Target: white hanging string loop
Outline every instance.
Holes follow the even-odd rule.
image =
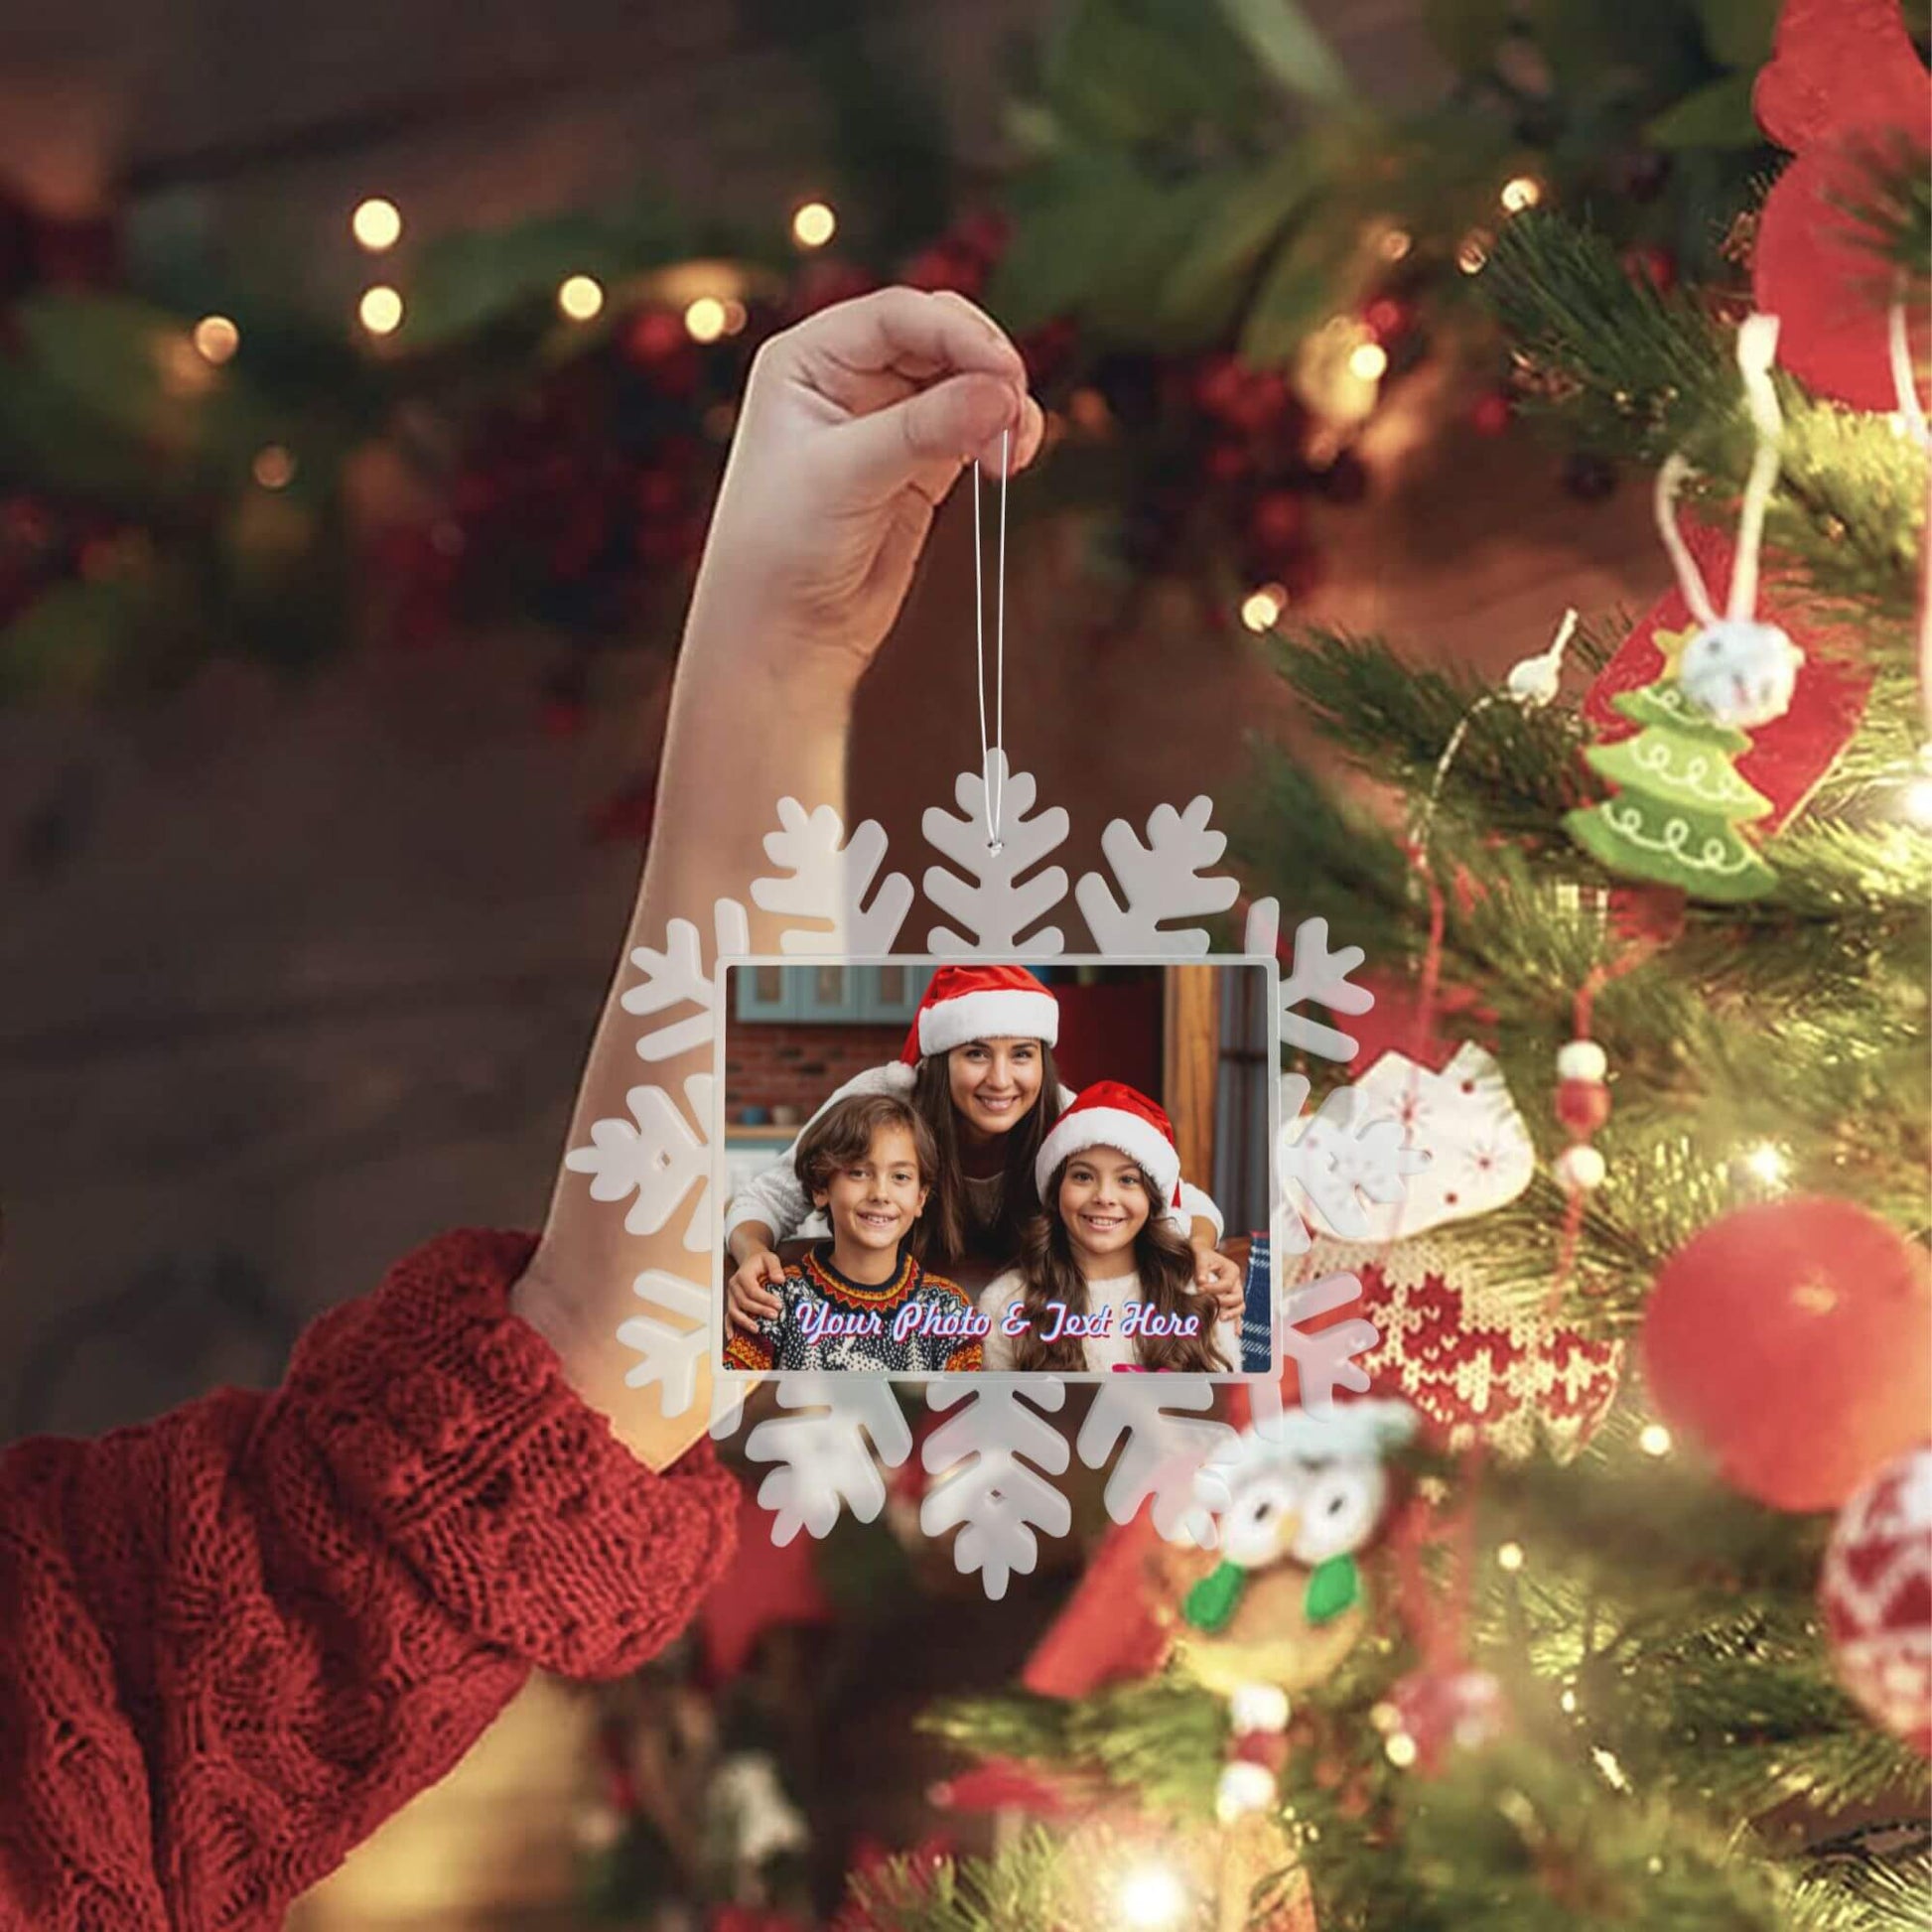
[[[996,586],[996,688],[994,736],[989,746],[985,689],[983,558],[980,495],[980,464],[975,458],[973,484],[975,552],[976,682],[978,698],[983,786],[989,850],[996,855],[1002,850],[1001,834],[1004,768],[1004,603],[1010,431],[1002,431]]]
[[[1674,452],[1665,462],[1657,475],[1654,497],[1654,511],[1659,535],[1672,562],[1679,587],[1694,620],[1701,627],[1713,627],[1719,621],[1700,571],[1682,535],[1676,513],[1676,498],[1690,467],[1682,454]]]
[[[1777,316],[1759,314],[1748,317],[1739,328],[1735,353],[1756,438],[1753,457],[1742,499],[1725,618],[1731,621],[1750,621],[1755,610],[1764,519],[1778,473],[1782,415],[1770,373],[1780,329]],[[1659,471],[1654,493],[1654,513],[1659,534],[1692,617],[1701,627],[1711,628],[1721,621],[1707,586],[1683,536],[1676,514],[1676,500],[1690,466],[1681,453],[1672,452]]]
[[[1932,434],[1919,394],[1908,335],[1908,320],[1902,289],[1906,277],[1901,270],[1899,277],[1901,292],[1891,304],[1888,315],[1888,343],[1890,367],[1898,411],[1908,436],[1922,449],[1932,448]]]
[[[1482,694],[1458,720],[1436,764],[1430,788],[1416,823],[1412,843],[1420,860],[1426,864],[1433,825],[1448,774],[1475,718],[1497,702],[1512,702],[1525,711],[1545,709],[1558,696],[1564,655],[1579,623],[1579,611],[1567,609],[1552,643],[1542,652],[1520,661],[1510,669],[1503,688]]]
[[[1764,518],[1778,473],[1782,415],[1770,371],[1775,358],[1779,328],[1778,317],[1756,313],[1743,321],[1737,336],[1736,356],[1757,441],[1741,506],[1737,539],[1726,616],[1733,622],[1749,621],[1754,616]]]

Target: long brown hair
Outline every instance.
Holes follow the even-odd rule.
[[[1224,1372],[1237,1365],[1224,1362],[1214,1344],[1219,1303],[1194,1289],[1195,1261],[1191,1244],[1165,1216],[1158,1187],[1143,1170],[1142,1177],[1150,1205],[1147,1219],[1135,1237],[1134,1249],[1141,1299],[1165,1314],[1196,1315],[1198,1327],[1193,1335],[1135,1336],[1135,1350],[1142,1367],[1178,1372]],[[1071,1240],[1057,1206],[1069,1156],[1052,1173],[1042,1206],[1023,1232],[1021,1270],[1025,1283],[1021,1305],[1028,1311],[1028,1323],[1012,1344],[1016,1370],[1086,1371],[1083,1339],[1064,1333],[1050,1344],[1041,1337],[1050,1303],[1061,1302],[1070,1313],[1089,1313],[1086,1281],[1074,1257]]]
[[[911,1095],[912,1105],[930,1129],[936,1153],[926,1209],[912,1237],[921,1263],[938,1271],[956,1265],[971,1246],[980,1245],[1002,1260],[1019,1253],[1024,1229],[1037,1213],[1039,1205],[1034,1174],[1037,1151],[1061,1113],[1061,1082],[1050,1046],[1040,1040],[1040,1083],[1036,1099],[1026,1115],[1003,1136],[1006,1155],[999,1213],[991,1225],[975,1222],[960,1159],[960,1137],[951,1090],[949,1053],[930,1054],[919,1060]]]

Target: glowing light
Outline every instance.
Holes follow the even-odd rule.
[[[702,296],[691,302],[683,313],[686,331],[693,341],[703,344],[715,343],[725,332],[728,314],[724,303],[714,296]]]
[[[239,343],[238,327],[229,318],[216,314],[205,317],[194,328],[192,339],[196,350],[210,364],[219,365],[228,361],[236,352]]]
[[[1504,210],[1510,213],[1519,213],[1537,206],[1542,201],[1544,193],[1542,184],[1534,177],[1521,174],[1505,183],[1499,194],[1499,202]]]
[[[1408,1732],[1397,1731],[1386,1738],[1384,1746],[1385,1753],[1390,1762],[1399,1769],[1410,1769],[1418,1760],[1420,1754],[1417,1742]]]
[[[1900,807],[1902,815],[1914,824],[1923,828],[1932,829],[1932,776],[1922,776],[1912,780],[1902,788]]]
[[[1190,1907],[1186,1890],[1178,1874],[1167,1865],[1149,1863],[1130,1869],[1122,1877],[1116,1897],[1122,1925],[1140,1932],[1164,1932],[1182,1923]]]
[[[1505,1572],[1513,1574],[1521,1571],[1525,1561],[1525,1554],[1520,1544],[1512,1541],[1500,1545],[1496,1554],[1497,1565]]]
[[[585,274],[572,274],[560,285],[557,296],[558,307],[568,319],[579,322],[589,321],[600,313],[605,303],[605,291],[597,279]]]
[[[1753,1178],[1767,1186],[1775,1186],[1781,1183],[1787,1175],[1790,1163],[1786,1152],[1770,1141],[1761,1141],[1748,1148],[1740,1157],[1740,1164]]]
[[[1660,1423],[1652,1423],[1643,1427],[1638,1440],[1639,1448],[1647,1455],[1660,1458],[1668,1454],[1673,1447],[1673,1438],[1669,1429]]]
[[[791,224],[793,238],[801,248],[814,249],[824,246],[836,232],[837,220],[834,210],[826,203],[814,201],[804,204],[794,211]]]
[[[1479,233],[1472,233],[1464,237],[1457,250],[1456,263],[1459,270],[1466,275],[1478,274],[1486,263],[1488,256],[1487,238]]]
[[[1408,231],[1400,228],[1391,228],[1384,233],[1379,243],[1379,252],[1386,261],[1398,262],[1407,257],[1413,247],[1413,238]]]
[[[252,466],[252,474],[257,483],[267,489],[279,489],[291,483],[296,471],[296,462],[291,453],[282,445],[270,444],[262,448],[255,456]]]
[[[363,327],[373,336],[386,336],[392,334],[402,325],[404,306],[401,296],[393,287],[378,284],[364,291],[358,305],[358,317]]]
[[[1578,1700],[1576,1694],[1573,1690],[1565,1690],[1561,1695],[1559,1701],[1560,1707],[1566,1715],[1574,1715],[1578,1708]]]
[[[1605,1747],[1598,1746],[1591,1749],[1592,1760],[1606,1783],[1616,1790],[1626,1792],[1631,1788],[1628,1778],[1616,1756]]]
[[[382,252],[395,244],[402,232],[402,218],[395,205],[384,198],[369,198],[361,202],[352,211],[350,224],[356,242],[369,252]]]
[[[1365,342],[1358,345],[1349,354],[1348,367],[1351,374],[1365,382],[1377,382],[1386,371],[1389,359],[1387,351],[1379,343]]]
[[[1285,587],[1278,584],[1267,584],[1253,591],[1243,601],[1240,612],[1242,621],[1247,628],[1256,633],[1265,631],[1274,625],[1286,608],[1288,600]]]

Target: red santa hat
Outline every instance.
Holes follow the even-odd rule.
[[[1054,994],[1030,972],[1016,965],[945,965],[935,971],[908,1032],[900,1057],[901,1064],[912,1068],[923,1057],[939,1054],[978,1038],[1013,1037],[1039,1039],[1049,1047],[1057,1041],[1059,1012]]]
[[[1156,1102],[1124,1082],[1102,1081],[1086,1087],[1060,1116],[1042,1142],[1035,1161],[1035,1184],[1042,1201],[1051,1207],[1046,1195],[1054,1171],[1074,1154],[1097,1147],[1115,1148],[1139,1164],[1168,1207],[1169,1219],[1184,1227],[1188,1224],[1179,1206],[1179,1160],[1169,1116]]]

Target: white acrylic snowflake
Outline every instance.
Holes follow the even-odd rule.
[[[902,874],[893,873],[882,882],[868,906],[865,899],[886,857],[888,837],[876,821],[865,821],[846,842],[841,817],[828,805],[807,813],[797,801],[785,797],[777,806],[781,829],[764,837],[764,849],[774,864],[788,870],[789,878],[761,878],[752,885],[752,899],[760,909],[816,921],[811,926],[785,928],[781,941],[784,952],[866,956],[888,954],[914,897],[910,883]]]
[[[607,1201],[637,1195],[625,1218],[628,1233],[648,1236],[665,1226],[686,1196],[695,1189],[698,1195],[683,1236],[683,1245],[694,1253],[708,1249],[711,1238],[709,1203],[711,1157],[705,1126],[709,1121],[714,1076],[703,1072],[689,1074],[682,1083],[689,1120],[662,1086],[634,1086],[624,1096],[634,1120],[604,1119],[593,1124],[591,1147],[570,1150],[564,1163],[570,1171],[592,1174],[592,1198]]]
[[[1029,816],[1037,789],[1031,773],[1009,776],[1005,753],[997,750],[988,755],[994,789],[1001,800],[1000,851],[994,853],[986,836],[988,784],[979,774],[963,773],[956,780],[957,817],[934,805],[925,811],[921,825],[927,842],[953,864],[955,872],[936,865],[927,869],[922,883],[926,897],[975,936],[969,938],[951,926],[937,925],[928,931],[928,951],[938,955],[1046,956],[1063,952],[1063,936],[1058,926],[1046,926],[1023,939],[1020,935],[1064,899],[1068,875],[1056,864],[1022,882],[1022,878],[1067,839],[1069,815],[1059,806]]]
[[[1069,1465],[1067,1441],[1048,1421],[1067,1395],[1058,1376],[953,1378],[927,1385],[930,1406],[955,1412],[926,1440],[921,1458],[935,1477],[919,1511],[927,1535],[954,1535],[954,1560],[995,1597],[1036,1562],[1038,1534],[1064,1534],[1071,1508],[1051,1480]],[[925,896],[951,920],[929,928],[928,950],[943,956],[1051,956],[1065,950],[1061,928],[1042,922],[1066,899],[1067,873],[1048,861],[1069,835],[1064,809],[1036,809],[1036,782],[994,753],[987,771],[1002,801],[999,851],[986,838],[987,776],[963,773],[953,788],[957,814],[935,807],[923,814],[924,837],[943,861],[924,873]],[[784,1373],[774,1379],[782,1415],[759,1422],[745,1444],[751,1460],[771,1463],[758,1490],[775,1541],[826,1534],[843,1511],[871,1521],[885,1505],[884,1469],[901,1465],[912,1441],[887,1376]],[[1213,871],[1226,849],[1205,797],[1153,812],[1142,836],[1121,819],[1105,827],[1100,847],[1113,877],[1088,872],[1073,893],[1102,954],[1193,957],[1208,953],[1212,935],[1195,920],[1235,904],[1238,883]],[[848,837],[838,813],[784,799],[763,845],[776,872],[750,883],[752,903],[787,919],[779,938],[784,953],[873,957],[889,954],[913,900],[909,880],[885,868],[887,835],[870,820]],[[1095,1469],[1117,1456],[1105,1493],[1110,1514],[1124,1522],[1148,1504],[1160,1535],[1209,1545],[1217,1532],[1196,1475],[1231,1432],[1207,1416],[1213,1389],[1207,1377],[1119,1377],[1099,1387],[1077,1440],[1082,1460]],[[631,1119],[595,1122],[590,1145],[566,1156],[599,1200],[630,1200],[626,1229],[652,1234],[692,1201],[682,1245],[697,1254],[711,1244],[710,1074],[684,1079],[682,1109],[663,1086],[635,1087],[625,1096]],[[690,1276],[650,1268],[633,1285],[647,1311],[623,1321],[617,1338],[636,1356],[627,1385],[654,1390],[667,1418],[695,1405],[716,1289],[703,1269]],[[647,1063],[668,1060],[715,1040],[717,989],[697,925],[671,920],[662,950],[638,946],[629,957],[643,981],[621,996],[625,1011],[651,1022],[636,1046]],[[1329,1206],[1400,1183],[1414,1158],[1376,1122],[1354,1122],[1335,1101],[1335,1130],[1310,1134],[1329,1110],[1278,1151],[1278,1178]],[[1280,985],[1283,1043],[1334,1060],[1352,1058],[1356,1042],[1302,1008],[1360,1015],[1373,996],[1351,981],[1361,950],[1330,950],[1324,921],[1305,921]],[[1335,1275],[1293,1291],[1279,1311],[1285,1352],[1298,1362],[1305,1407],[1325,1409],[1335,1388],[1366,1386],[1355,1357],[1377,1341],[1374,1325],[1356,1316],[1311,1335],[1297,1324],[1360,1298],[1355,1277]],[[712,964],[750,951],[745,905],[725,898],[714,905]],[[722,1439],[737,1432],[746,1381],[712,1375],[711,1434]],[[1245,949],[1250,956],[1277,953],[1279,908],[1267,898],[1250,908]],[[1282,1252],[1299,1252],[1300,1214],[1274,1216]],[[1278,1384],[1253,1384],[1256,1415],[1281,1407]],[[1285,1119],[1307,1098],[1284,1081]]]
[[[978,1571],[989,1598],[1003,1598],[1011,1573],[1031,1574],[1037,1558],[1036,1529],[1053,1536],[1064,1535],[1071,1523],[1071,1506],[1040,1470],[1056,1475],[1068,1467],[1069,1453],[1065,1439],[1045,1421],[1042,1411],[1059,1411],[1065,1400],[1065,1384],[1056,1377],[1032,1378],[1023,1386],[1003,1377],[987,1382],[957,1376],[937,1378],[927,1386],[927,1405],[938,1411],[965,1405],[925,1440],[921,1461],[934,1478],[921,1504],[920,1523],[927,1536],[939,1536],[956,1527],[955,1562],[962,1575]]]
[[[1209,828],[1212,800],[1204,794],[1194,798],[1182,813],[1163,804],[1149,818],[1145,843],[1124,820],[1113,820],[1102,834],[1102,851],[1112,867],[1125,903],[1099,873],[1084,874],[1074,892],[1101,953],[1193,955],[1207,952],[1211,936],[1199,926],[1169,930],[1161,922],[1173,917],[1227,911],[1239,896],[1239,884],[1231,877],[1206,874],[1225,852],[1226,836]]]
[[[1201,1467],[1236,1438],[1228,1424],[1169,1412],[1210,1410],[1214,1400],[1213,1384],[1200,1375],[1165,1375],[1149,1386],[1136,1377],[1122,1377],[1099,1387],[1076,1441],[1081,1459],[1088,1467],[1101,1468],[1123,1439],[1126,1445],[1103,1492],[1109,1514],[1116,1523],[1127,1524],[1151,1498],[1156,1531],[1167,1540],[1212,1548],[1218,1535],[1214,1519],[1200,1507],[1196,1484]]]
[[[777,1464],[761,1480],[757,1501],[773,1514],[772,1539],[782,1547],[803,1527],[816,1539],[828,1534],[843,1508],[862,1522],[874,1521],[886,1503],[886,1488],[880,1467],[897,1467],[911,1450],[911,1434],[887,1379],[879,1375],[791,1373],[777,1377],[776,1398],[781,1408],[798,1413],[759,1422],[747,1439],[746,1453],[751,1460]]]

